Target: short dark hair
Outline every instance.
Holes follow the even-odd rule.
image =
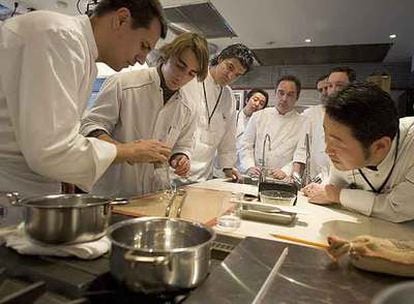
[[[282,81],[289,81],[294,82],[296,87],[297,93],[297,98],[299,98],[301,90],[301,83],[299,79],[295,76],[291,75],[285,75],[281,77],[280,77],[277,82],[276,85],[276,89],[275,87],[276,91],[278,86]]]
[[[396,107],[390,95],[378,87],[377,85],[366,82],[355,82],[339,92],[330,96],[327,101],[325,107],[327,115],[334,120],[350,128],[353,136],[367,149],[376,140],[384,136],[394,139],[399,127],[399,120]]]
[[[247,93],[244,103],[244,107],[246,105],[249,100],[254,94],[259,93],[263,95],[265,97],[265,101],[264,108],[266,108],[268,103],[269,96],[267,92],[265,90],[257,88],[255,88],[251,90]]]
[[[350,83],[354,82],[356,79],[356,71],[351,68],[346,66],[342,66],[340,67],[336,67],[330,70],[328,77],[329,77],[329,75],[335,72],[342,72],[347,74],[348,79]]]
[[[316,80],[315,85],[316,87],[319,82],[324,80],[328,78],[329,76],[329,74],[326,74],[321,76]]]
[[[167,32],[168,28],[166,19],[161,5],[159,0],[101,0],[95,8],[93,14],[97,16],[102,16],[110,12],[115,11],[121,8],[127,8],[130,12],[133,19],[133,28],[149,28],[150,25],[154,18],[156,18],[159,20],[161,27],[161,38],[165,39]]]
[[[252,52],[248,47],[243,44],[239,43],[225,47],[220,53],[214,57],[213,58],[210,63],[212,67],[218,64],[220,60],[229,59],[233,58],[238,59],[241,65],[246,69],[246,74],[249,70],[250,72],[251,67],[253,64],[254,56]]]

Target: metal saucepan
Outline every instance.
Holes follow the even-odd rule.
[[[105,235],[109,222],[112,204],[124,204],[128,202],[127,200],[114,200],[107,197],[97,196],[86,194],[72,194],[50,195],[31,197],[20,199],[17,193],[8,193],[7,195],[12,205],[24,208],[24,228],[29,237],[37,241],[50,244],[75,243],[87,242],[98,239]]]
[[[200,284],[209,272],[210,260],[210,252],[212,243],[215,238],[215,232],[210,228],[195,222],[179,219],[156,217],[143,217],[118,223],[108,228],[108,235],[112,243],[110,262],[111,273],[116,279],[134,291],[148,293],[166,293],[195,287]]]

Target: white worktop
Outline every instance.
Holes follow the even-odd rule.
[[[361,214],[343,209],[339,205],[324,206],[308,203],[308,199],[299,193],[296,208],[299,212],[295,224],[291,226],[275,225],[243,220],[240,228],[228,234],[240,237],[249,236],[268,239],[276,239],[269,234],[278,234],[303,239],[310,241],[322,243],[326,243],[326,237],[330,235],[334,235],[348,239],[354,238],[356,236],[366,234],[379,237],[401,239],[414,239],[414,221],[401,224],[397,224],[374,218],[365,216]],[[192,185],[191,187],[216,190],[257,194],[257,186],[237,184],[225,182],[220,179],[216,179]]]

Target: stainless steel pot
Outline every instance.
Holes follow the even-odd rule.
[[[110,262],[110,268],[113,276],[132,290],[147,293],[163,293],[192,288],[200,284],[209,272],[211,243],[215,238],[215,232],[210,228],[195,222],[179,219],[156,217],[144,217],[117,223],[108,229],[108,235],[112,243]]]
[[[111,204],[122,204],[128,202],[124,200],[115,201],[110,198],[85,194],[73,194],[51,195],[24,198],[20,200],[16,193],[9,193],[8,196],[12,205],[19,206],[24,208],[24,225],[26,233],[34,240],[50,244],[75,243],[86,242],[95,240],[105,235],[108,226],[111,213]]]

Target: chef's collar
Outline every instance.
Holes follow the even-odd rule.
[[[82,16],[77,16],[77,17],[85,31],[84,31],[89,49],[91,56],[94,62],[98,57],[98,50],[92,28],[91,22],[88,16],[86,15],[80,15]]]
[[[275,112],[276,110],[277,115],[283,118],[288,118],[292,116],[293,116],[296,111],[293,109],[290,111],[282,115],[276,107],[277,106],[274,106]]]
[[[160,80],[160,86],[162,90],[163,94],[163,98],[164,106],[168,101],[178,90],[176,90],[174,91],[169,89],[166,84],[165,79],[161,70],[161,68],[162,64],[161,64],[157,66],[157,70]]]

